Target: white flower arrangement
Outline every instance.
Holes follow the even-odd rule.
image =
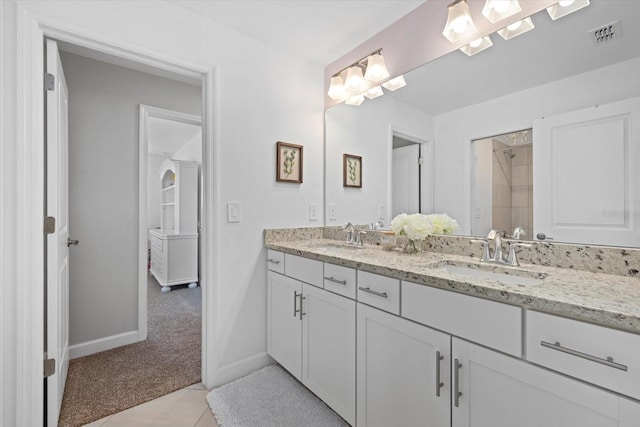
[[[414,240],[421,240],[425,238],[430,234],[452,234],[458,227],[457,221],[453,219],[446,214],[433,214],[425,215],[417,213],[409,215],[402,213],[393,218],[390,225],[395,234],[399,236],[405,236],[409,239]]]

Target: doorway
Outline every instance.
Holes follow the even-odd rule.
[[[391,219],[402,213],[412,214],[422,212],[422,143],[411,137],[393,132],[392,141],[391,189]]]

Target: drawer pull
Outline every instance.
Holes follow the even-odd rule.
[[[266,260],[269,262],[275,264],[279,264],[280,262],[281,261],[277,260],[269,258],[269,259]]]
[[[294,290],[293,309],[294,307],[293,317],[296,318],[298,313],[301,312],[301,309],[298,309],[297,306],[297,302],[298,296],[302,297],[302,293],[298,294],[297,291]]]
[[[365,292],[384,298],[388,298],[388,294],[385,292],[381,292],[373,290],[368,287],[359,287],[358,289]]]
[[[444,384],[441,380],[441,376],[440,372],[441,368],[441,362],[444,358],[445,357],[441,355],[440,351],[436,351],[436,397],[440,397],[440,390],[444,385]]]
[[[336,279],[333,277],[324,277],[324,279],[332,282],[346,286],[347,285],[347,281],[345,280],[340,280]]]
[[[614,362],[613,357],[607,357],[606,359],[594,356],[575,350],[571,349],[561,346],[560,342],[550,343],[545,341],[541,341],[540,345],[544,347],[565,353],[578,357],[624,371],[628,371],[628,367],[622,364]]]

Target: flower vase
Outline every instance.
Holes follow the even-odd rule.
[[[407,241],[403,249],[403,252],[411,254],[414,254],[420,252],[420,241],[418,241],[411,239],[407,239]]]

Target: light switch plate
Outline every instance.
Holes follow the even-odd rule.
[[[309,220],[312,221],[317,221],[318,219],[318,207],[317,203],[310,203],[309,206]]]
[[[385,219],[385,209],[384,205],[379,205],[379,213],[378,217],[380,220]]]
[[[241,218],[241,203],[238,201],[231,201],[227,203],[227,222],[231,223],[235,223],[240,222]]]
[[[336,209],[336,205],[334,204],[328,204],[328,214],[329,220],[334,221],[337,219]]]

